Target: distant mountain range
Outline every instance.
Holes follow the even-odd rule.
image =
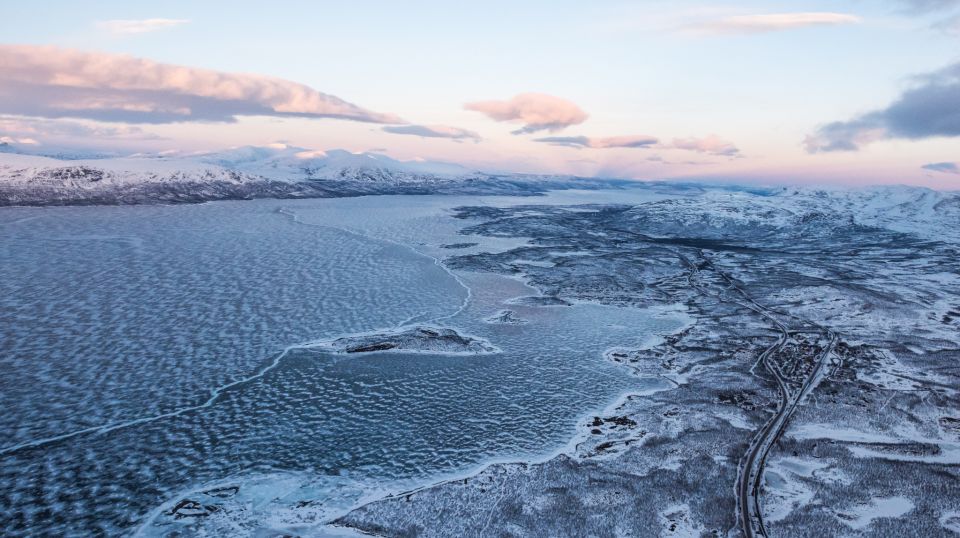
[[[743,187],[708,184],[648,182],[552,175],[492,174],[449,163],[422,161],[400,161],[378,153],[354,153],[343,150],[314,151],[282,144],[238,147],[216,152],[188,154],[142,154],[127,156],[71,151],[39,151],[33,147],[0,142],[0,206],[184,203],[234,199],[340,197],[380,194],[405,194],[536,195],[549,190],[641,187],[677,193],[681,191],[697,192],[704,196],[680,198],[662,206],[663,213],[645,226],[651,233],[675,219],[698,219],[688,225],[715,227],[721,235],[739,227],[776,229],[804,219],[802,228],[811,234],[835,226],[849,226],[851,214],[858,224],[886,227],[935,239],[941,234],[960,240],[960,195],[918,187],[898,186],[860,188],[766,187]]]
[[[75,152],[41,152],[3,142],[0,146],[0,205],[63,205],[176,203],[234,199],[336,197],[375,194],[498,194],[531,195],[554,189],[615,187],[629,182],[622,180],[605,180],[564,176],[545,176],[514,174],[490,174],[449,163],[422,161],[401,161],[376,153],[354,153],[343,150],[315,151],[281,144],[239,147],[217,152],[190,154],[143,154],[121,157],[107,154]]]

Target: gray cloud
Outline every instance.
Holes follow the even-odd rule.
[[[932,25],[932,28],[946,34],[956,36],[960,35],[960,16],[952,16],[937,22]]]
[[[948,12],[947,16],[936,21],[931,24],[929,28],[949,35],[956,36],[960,35],[960,15],[957,15],[956,8],[960,7],[960,0],[897,0],[897,3],[901,5],[900,13],[905,15],[914,16],[924,16]]]
[[[440,125],[401,125],[395,126],[391,125],[382,127],[383,131],[394,134],[409,135],[431,138],[444,138],[456,140],[462,140],[466,139],[478,141],[482,138],[475,132],[460,128]]]
[[[924,165],[921,168],[925,170],[953,174],[960,174],[960,167],[957,163],[951,162],[942,162],[938,163],[932,163]]]
[[[551,145],[578,148],[652,148],[691,151],[709,155],[731,157],[740,157],[740,150],[733,143],[712,134],[704,137],[678,138],[669,143],[661,143],[656,137],[645,135],[638,135],[607,137],[566,136],[547,137],[534,139],[534,141]],[[648,161],[668,163],[657,155],[649,157]]]
[[[928,13],[945,10],[960,6],[960,0],[897,0],[903,7],[904,11],[910,13],[919,14]]]
[[[814,134],[807,137],[804,143],[808,152],[855,151],[863,145],[882,139],[895,138],[915,140],[934,137],[960,137],[960,62],[933,73],[915,78],[916,85],[902,94],[899,98],[884,109],[870,112],[847,121],[838,121],[821,126]]]
[[[581,136],[569,136],[549,137],[534,139],[534,141],[551,145],[581,148],[648,148],[658,143],[658,139],[654,137],[643,135],[604,137],[600,138]]]
[[[198,121],[233,122],[239,116],[255,115],[336,118],[375,123],[404,123],[395,116],[373,112],[293,81],[258,75],[228,73],[161,63],[119,54],[87,52],[50,46],[0,45],[0,113],[53,118],[68,117],[127,123],[164,123]]]

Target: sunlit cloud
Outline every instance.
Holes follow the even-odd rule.
[[[771,32],[818,26],[830,26],[859,23],[861,19],[856,16],[842,13],[824,12],[802,12],[798,13],[785,13],[732,16],[688,26],[687,29],[701,33],[716,34],[747,34]]]
[[[534,139],[537,142],[553,145],[580,148],[593,148],[597,149],[614,148],[648,148],[658,143],[658,139],[654,137],[643,135],[638,135],[634,136],[626,136],[604,137],[600,138],[581,136],[567,136],[549,137]]]
[[[520,128],[512,134],[531,133],[544,130],[554,132],[573,125],[581,124],[588,118],[588,114],[574,103],[562,98],[545,94],[534,93],[519,94],[508,100],[493,100],[473,102],[464,105],[464,109],[480,112],[496,121],[525,124]]]
[[[478,141],[482,138],[475,132],[468,130],[455,127],[440,125],[389,125],[382,128],[383,131],[394,134],[418,136],[428,138],[444,138],[456,140],[471,140]]]
[[[808,152],[855,151],[865,145],[879,140],[895,138],[915,140],[936,137],[960,137],[960,62],[935,72],[914,78],[916,84],[886,108],[861,115],[850,120],[833,122],[822,126],[813,134],[808,136],[804,143]]]
[[[187,24],[192,21],[184,19],[150,18],[152,19],[132,20],[109,20],[96,22],[96,26],[100,29],[116,35],[127,35],[147,33],[171,28]]]
[[[81,51],[50,46],[0,45],[0,113],[53,118],[68,117],[131,123],[163,123],[197,121],[232,122],[239,116],[291,116],[317,118],[335,118],[374,123],[404,123],[394,115],[374,112],[292,81],[260,75],[229,73],[162,63],[126,55]]]
[[[943,173],[954,174],[960,174],[960,164],[953,162],[941,162],[937,163],[932,163],[924,165],[921,168],[925,170]]]

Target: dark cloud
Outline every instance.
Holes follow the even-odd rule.
[[[822,126],[812,135],[808,136],[804,143],[808,152],[857,151],[862,145],[886,138],[896,138],[913,140],[936,137],[960,137],[960,62],[933,73],[915,78],[915,85],[887,107],[849,120],[830,123]]]

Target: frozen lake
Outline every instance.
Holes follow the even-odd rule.
[[[7,534],[84,535],[140,532],[159,536],[202,520],[209,530],[227,531],[231,525],[297,529],[342,512],[363,498],[464,473],[494,459],[541,459],[568,444],[581,417],[602,408],[626,391],[658,386],[659,380],[637,380],[601,357],[608,347],[638,345],[685,324],[683,317],[668,310],[643,310],[580,304],[565,308],[508,305],[511,298],[537,294],[520,281],[497,275],[447,271],[437,259],[456,254],[509,248],[518,240],[457,235],[467,222],[451,218],[448,210],[459,205],[618,202],[652,198],[650,192],[558,193],[539,198],[392,196],[318,200],[229,202],[181,206],[18,208],[0,210],[0,367],[0,405],[0,528]],[[339,335],[392,328],[413,322],[445,326],[489,340],[503,352],[484,356],[377,353],[349,356],[324,354],[301,345]],[[164,513],[182,499],[233,486],[226,514],[178,519]],[[507,307],[527,324],[493,324],[482,321]],[[440,247],[458,242],[478,245],[454,250]]]

